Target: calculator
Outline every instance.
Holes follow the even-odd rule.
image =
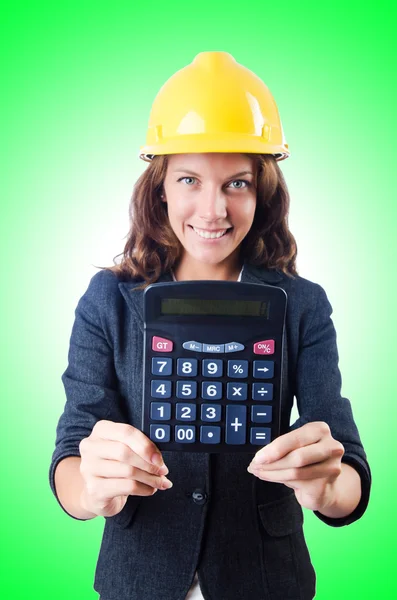
[[[225,452],[254,452],[280,435],[280,427],[283,343],[287,298],[285,290],[279,287],[263,284],[223,281],[196,281],[161,282],[148,285],[143,294],[144,332],[142,430],[156,445],[159,450],[218,453]]]

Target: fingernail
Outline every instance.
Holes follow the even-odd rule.
[[[169,471],[166,465],[164,464],[161,468],[160,466],[159,473],[161,475],[166,475],[170,472]]]
[[[173,485],[173,483],[171,481],[164,477],[163,480],[163,485],[162,489],[170,489]]]
[[[158,466],[162,466],[164,464],[161,455],[157,453],[155,453],[152,457],[152,463]]]

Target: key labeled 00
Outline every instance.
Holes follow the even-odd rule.
[[[195,443],[195,426],[191,426],[175,425],[175,442],[191,443]]]

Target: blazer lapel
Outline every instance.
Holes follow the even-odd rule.
[[[275,269],[269,269],[265,267],[257,266],[252,265],[248,263],[244,263],[244,266],[241,279],[241,282],[253,283],[262,284],[276,285],[283,281],[286,276],[280,271]]]
[[[134,289],[142,285],[143,281],[136,282],[132,281],[130,282],[122,282],[118,284],[118,286],[130,310],[136,315],[138,324],[143,333],[144,330],[143,315],[143,302],[144,290],[136,290]],[[167,272],[160,276],[156,283],[161,282],[173,281],[172,274]]]

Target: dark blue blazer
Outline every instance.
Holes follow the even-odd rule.
[[[179,453],[162,451],[174,487],[149,497],[130,496],[120,514],[105,519],[104,531],[95,574],[94,589],[101,595],[101,600],[184,600],[197,568],[201,590],[206,600],[311,600],[315,595],[316,577],[303,532],[303,512],[292,489],[280,483],[265,482],[248,473],[246,469],[254,454]],[[67,367],[62,376],[66,394],[66,402],[56,430],[56,441],[49,472],[50,484],[55,497],[54,472],[59,461],[68,456],[79,456],[79,442],[89,435],[98,420],[105,419],[141,427],[143,331],[143,291],[132,291],[142,280],[120,280],[111,272],[102,269],[92,277],[86,291],[78,302],[71,336]],[[326,421],[330,427],[332,435],[344,445],[345,451],[342,460],[355,468],[361,477],[362,497],[358,507],[347,518],[331,519],[313,511],[322,522],[335,527],[347,525],[359,519],[367,509],[371,485],[371,472],[348,399],[341,396],[341,383],[335,329],[331,318],[332,308],[324,290],[320,285],[299,276],[292,279],[281,272],[245,264],[241,281],[281,286],[288,296],[284,339],[281,434],[313,421]],[[295,395],[300,418],[293,425],[289,425]],[[165,273],[158,281],[172,281],[171,273]]]

